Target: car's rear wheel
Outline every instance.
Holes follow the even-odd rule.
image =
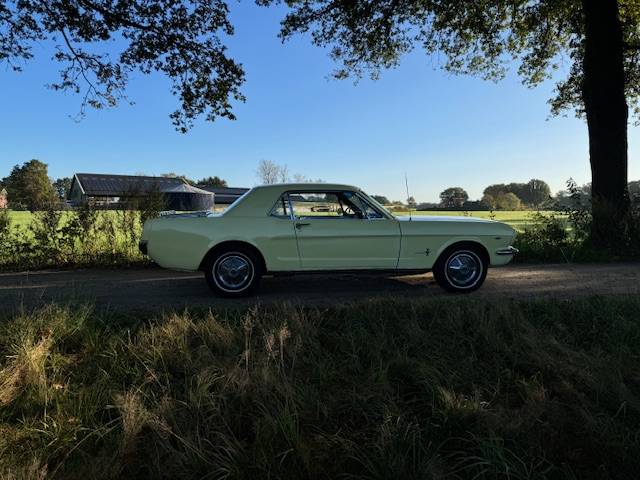
[[[436,281],[441,287],[450,292],[461,293],[470,292],[476,290],[484,283],[487,273],[488,261],[485,254],[482,249],[473,245],[465,244],[451,246],[441,254],[433,268],[433,274]]]
[[[261,274],[260,263],[254,253],[247,249],[239,248],[233,248],[210,255],[204,265],[205,277],[208,285],[217,295],[225,297],[239,297],[246,296],[252,293],[258,285],[260,280]]]

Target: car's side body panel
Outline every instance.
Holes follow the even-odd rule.
[[[491,265],[503,265],[511,260],[511,255],[496,255],[497,251],[510,245],[516,232],[508,225],[488,220],[459,217],[415,217],[411,219],[393,216],[385,211],[384,218],[372,219],[362,218],[294,217],[270,215],[272,208],[283,193],[305,189],[312,191],[327,190],[361,192],[353,186],[320,184],[314,185],[298,184],[255,187],[221,215],[171,215],[151,220],[145,223],[142,239],[146,244],[148,255],[162,267],[179,270],[197,270],[210,250],[226,241],[244,242],[255,247],[263,255],[268,273],[322,270],[430,270],[441,252],[454,243],[465,241],[478,243],[488,251]]]
[[[416,269],[421,268],[430,269],[443,251],[455,243],[464,242],[478,243],[484,247],[489,255],[491,265],[502,265],[505,260],[510,260],[494,254],[497,249],[510,245],[514,235],[513,229],[505,224],[488,220],[462,217],[421,217],[415,218],[399,217],[402,239],[400,256],[398,264],[398,269]]]
[[[213,247],[224,242],[235,241],[247,243],[257,248],[263,256],[268,270],[273,271],[299,270],[300,264],[293,223],[290,219],[285,219],[264,215],[260,217],[230,217],[218,216],[198,218],[187,218],[171,217],[155,219],[145,226],[149,256],[162,267],[172,269],[193,271],[198,269],[205,256]]]
[[[183,218],[179,219],[159,218],[146,222],[142,239],[148,241],[147,246],[149,257],[162,267],[171,269],[192,271],[197,270],[203,257],[206,253],[211,242],[209,227],[216,218]]]
[[[400,235],[399,222],[387,218],[374,220],[360,219],[332,218],[328,217],[320,218],[307,217],[296,221],[296,232],[302,270],[331,269],[394,269],[397,265],[400,248]]]

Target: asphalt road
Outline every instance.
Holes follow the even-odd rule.
[[[417,298],[449,296],[435,284],[431,274],[396,277],[369,275],[311,275],[264,278],[256,295],[247,299],[233,300],[217,298],[211,294],[201,273],[179,273],[153,268],[115,270],[93,269],[12,273],[0,273],[0,311],[8,312],[23,308],[30,309],[52,301],[90,301],[100,308],[131,311],[140,310],[170,310],[188,307],[227,306],[280,302],[284,301],[322,306],[372,298],[389,297]],[[501,297],[506,298],[525,298],[544,297],[569,298],[597,294],[640,294],[640,263],[618,263],[614,264],[594,264],[516,265],[490,270],[485,285],[478,291],[467,295],[473,298]]]

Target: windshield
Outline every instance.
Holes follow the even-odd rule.
[[[381,204],[374,199],[372,197],[361,190],[360,193],[371,203],[377,208],[390,218],[394,218],[395,216]]]

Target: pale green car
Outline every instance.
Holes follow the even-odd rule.
[[[223,296],[245,296],[255,289],[262,275],[271,275],[310,272],[358,272],[370,271],[400,274],[432,271],[437,282],[449,292],[467,292],[475,290],[484,282],[488,266],[506,265],[518,251],[511,246],[516,231],[504,223],[469,217],[396,217],[357,187],[335,184],[280,184],[255,187],[241,197],[221,214],[206,212],[167,215],[146,221],[139,249],[163,268],[187,271],[204,271],[207,282],[214,292]]]

